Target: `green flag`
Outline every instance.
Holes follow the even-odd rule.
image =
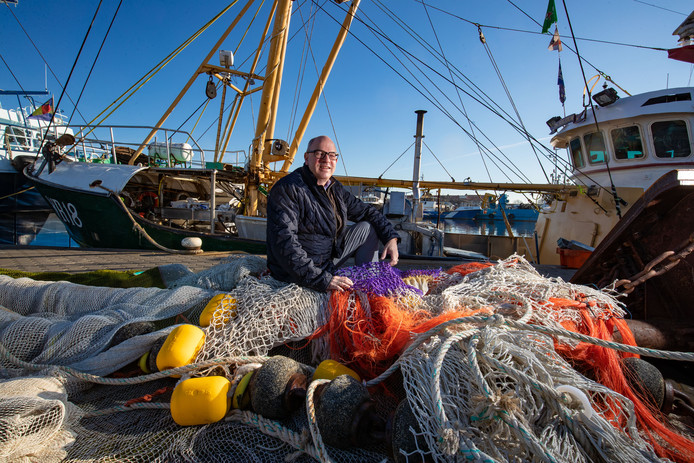
[[[547,33],[551,25],[557,21],[557,16],[555,4],[555,0],[549,0],[549,2],[542,29],[542,33]]]

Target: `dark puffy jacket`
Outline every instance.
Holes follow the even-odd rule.
[[[326,291],[335,270],[331,259],[340,255],[346,227],[342,227],[340,237],[336,236],[337,224],[333,207],[329,194],[335,198],[335,206],[342,219],[341,223],[367,221],[373,225],[381,242],[385,243],[398,235],[388,220],[372,206],[364,203],[344,188],[342,184],[333,178],[327,190],[322,186],[317,185],[315,176],[305,165],[276,182],[270,191],[267,210],[267,257],[268,267],[274,278],[287,282],[294,283],[320,291]]]

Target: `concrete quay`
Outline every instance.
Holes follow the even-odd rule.
[[[129,271],[127,270],[141,271],[168,264],[183,264],[195,273],[216,265],[230,257],[246,255],[245,253],[233,252],[208,252],[192,255],[171,254],[163,251],[147,250],[51,247],[0,245],[0,268],[30,272],[64,272],[72,274],[100,270]],[[396,268],[403,270],[411,268],[449,268],[464,261],[447,260],[443,261],[423,258],[413,259],[402,258]],[[576,270],[547,265],[535,266],[539,273],[548,277],[560,277],[568,282]]]

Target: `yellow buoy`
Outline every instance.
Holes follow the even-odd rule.
[[[204,343],[205,337],[203,330],[196,326],[188,324],[184,324],[175,328],[170,332],[156,357],[156,364],[159,371],[175,368],[187,365],[193,362]]]
[[[222,323],[227,323],[230,318],[236,317],[236,300],[228,294],[223,293],[214,296],[207,304],[200,316],[199,322],[200,326],[205,327],[209,326],[215,313],[219,310],[222,312],[217,314],[222,316]]]
[[[362,381],[356,372],[349,368],[334,360],[328,359],[321,362],[316,369],[311,380],[324,379],[332,380],[342,375],[349,375],[358,381]]]
[[[146,374],[152,373],[151,372],[147,366],[148,361],[149,357],[149,352],[145,352],[141,357],[139,360],[138,364],[141,370]]]
[[[248,385],[253,374],[253,372],[249,372],[240,380],[233,394],[232,403],[232,407],[236,409],[242,409],[242,405],[241,407],[243,396],[246,392]]]
[[[172,417],[177,424],[184,426],[200,425],[213,423],[222,420],[228,412],[231,404],[228,395],[231,383],[224,377],[220,376],[211,376],[207,377],[198,377],[186,379],[178,384],[172,393],[170,407]]]

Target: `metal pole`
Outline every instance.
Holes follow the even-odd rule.
[[[415,152],[413,176],[413,188],[412,221],[417,222],[422,220],[422,213],[420,205],[420,199],[419,182],[421,158],[421,149],[422,139],[424,138],[423,131],[423,120],[424,114],[428,111],[422,110],[418,110],[414,112],[417,114],[417,122],[415,139]]]
[[[350,28],[353,19],[359,6],[360,0],[353,0],[349,10],[346,15],[341,28],[335,40],[330,53],[322,69],[321,74],[302,118],[290,146],[288,158],[284,162],[280,172],[287,172],[292,164],[317,104],[320,96],[326,83],[341,47],[345,40]]]
[[[164,131],[165,138],[165,142],[167,154],[167,167],[172,167],[171,156],[171,152],[169,140],[168,131]]]
[[[210,196],[210,233],[213,234],[216,220],[216,169],[213,169],[211,173],[211,182],[210,189],[211,187]]]
[[[118,164],[116,152],[115,148],[115,144],[113,132],[113,126],[108,129],[110,130],[111,144],[111,150],[112,154],[113,164]]]

